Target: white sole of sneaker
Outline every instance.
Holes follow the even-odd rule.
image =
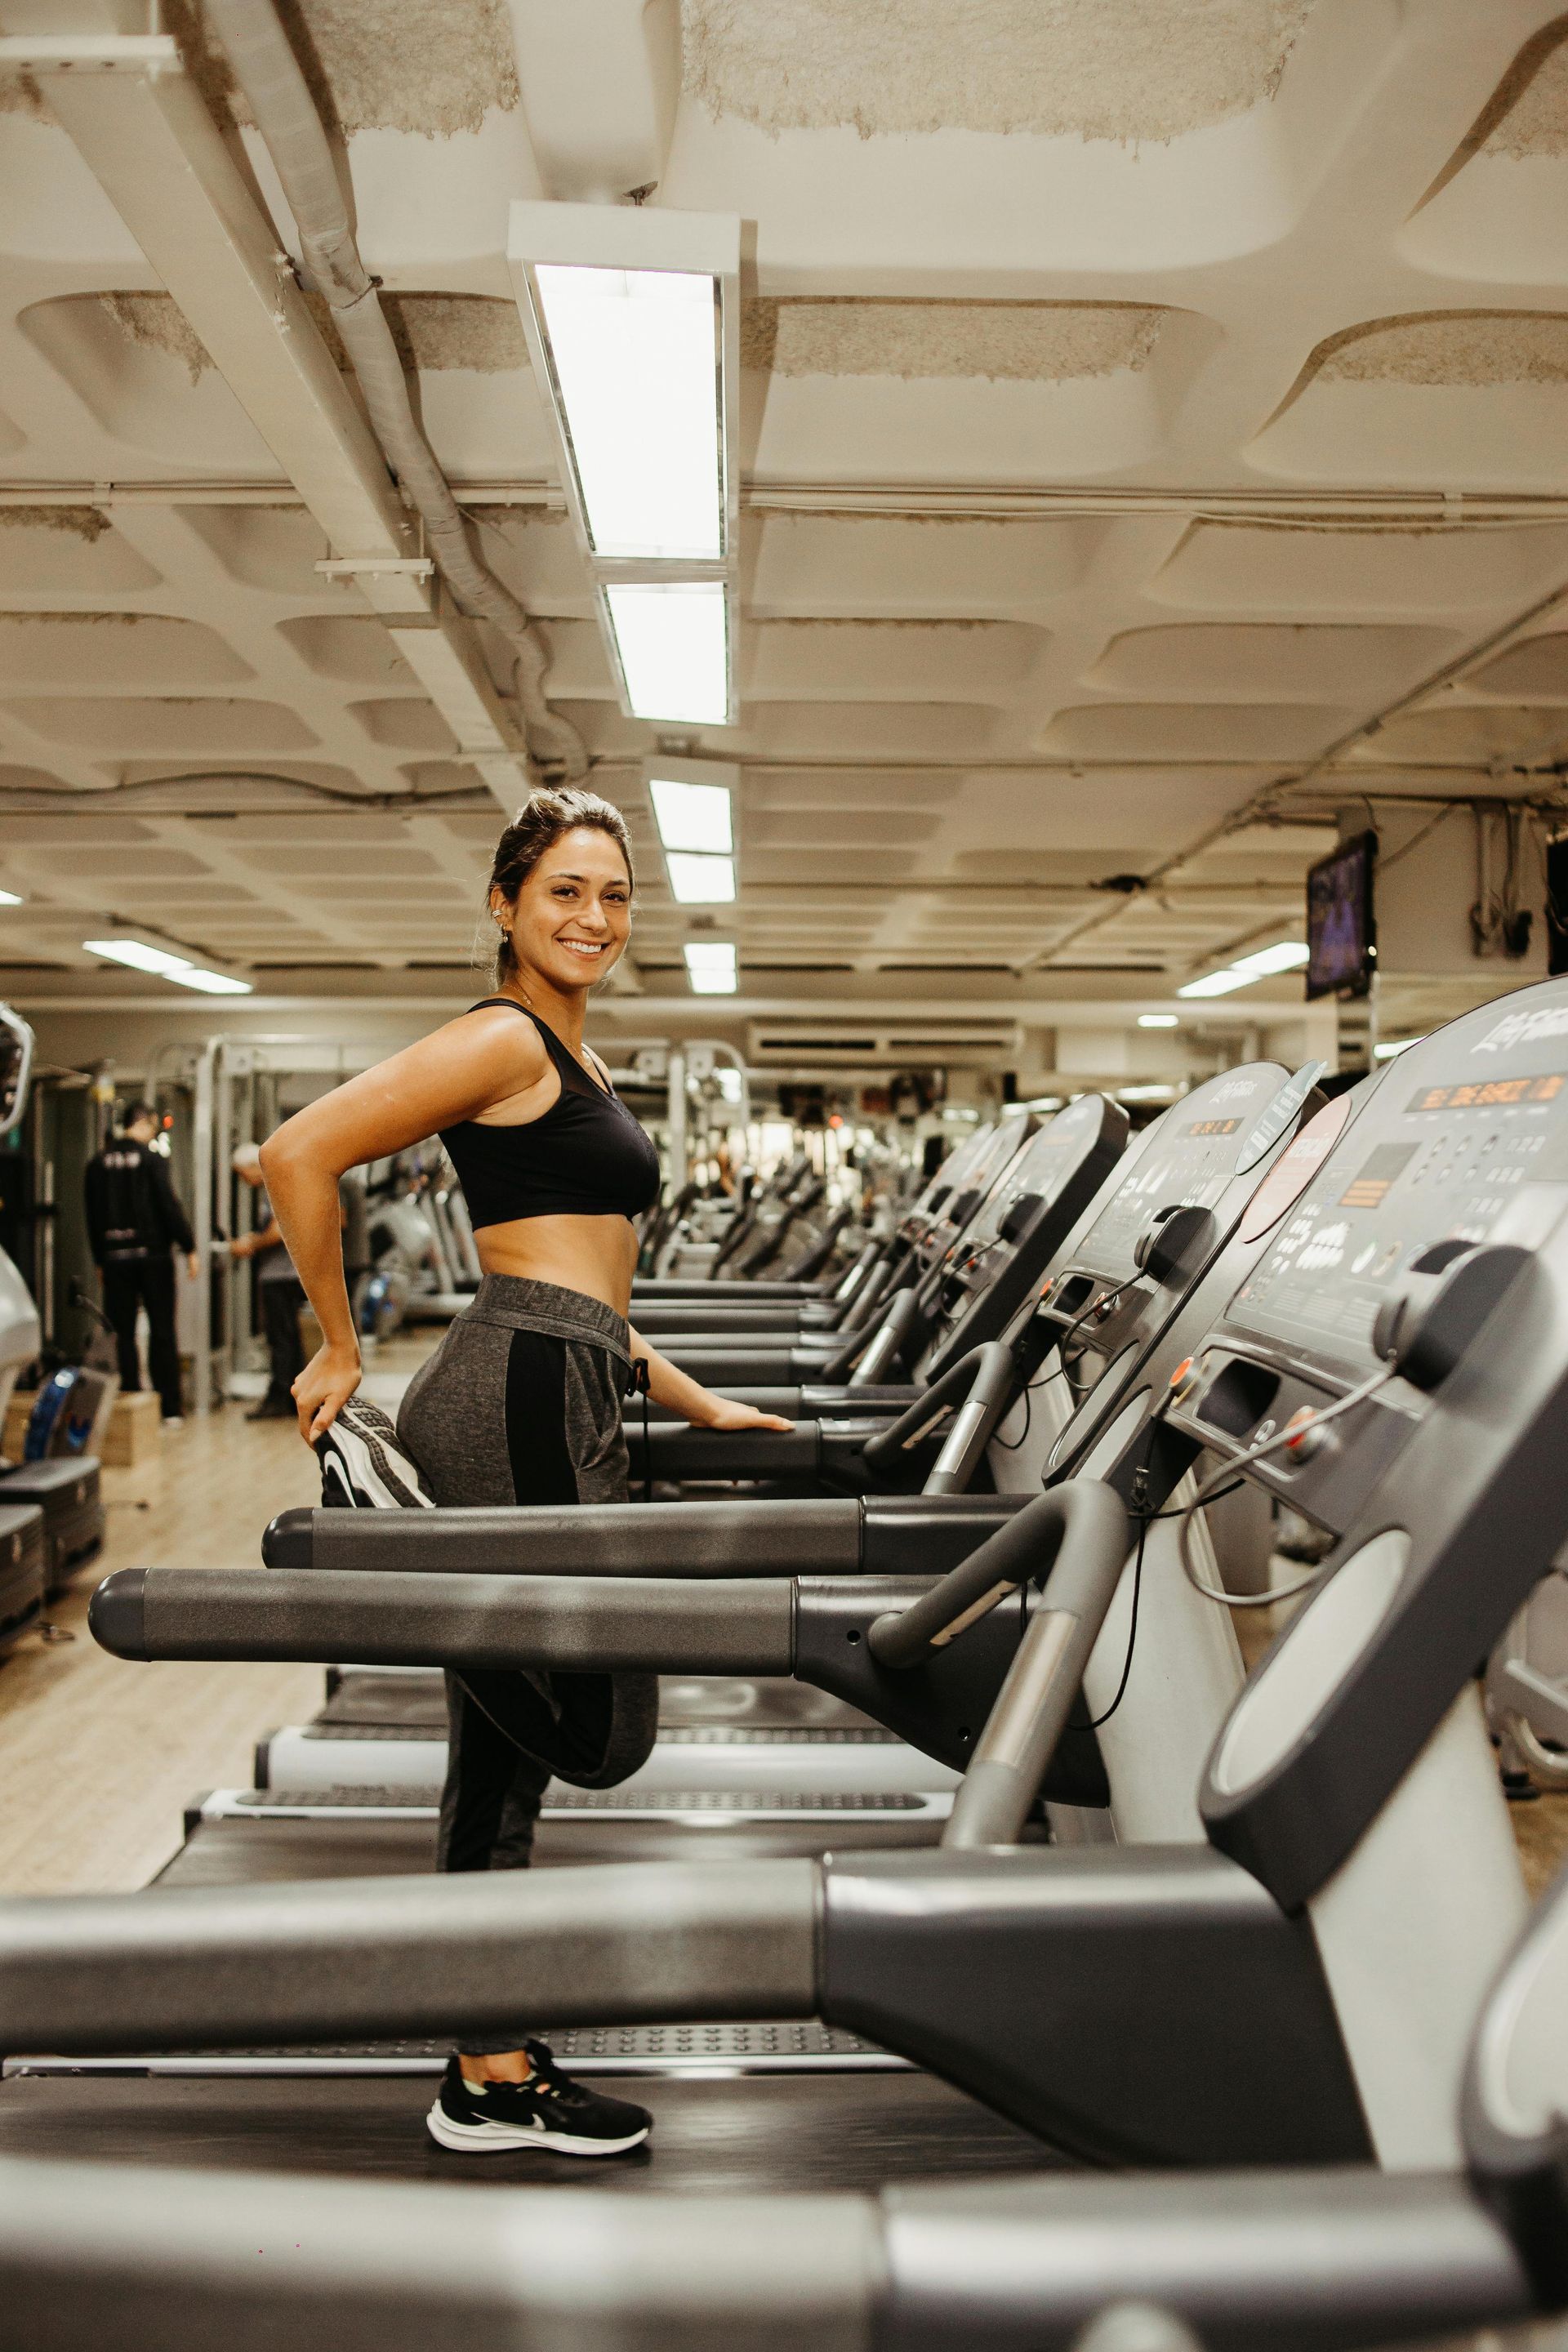
[[[362,1507],[366,1501],[375,1507],[434,1507],[430,1499],[414,1487],[394,1468],[384,1447],[386,1441],[395,1444],[395,1430],[391,1421],[375,1407],[344,1408],[325,1444],[324,1475],[342,1486],[347,1475],[347,1501]],[[343,1456],[342,1464],[332,1460],[333,1448]]]
[[[609,2156],[627,2151],[644,2143],[650,2137],[647,2126],[626,2137],[608,2140],[556,2134],[522,2132],[509,2125],[495,2123],[467,2125],[452,2121],[437,2102],[427,2114],[426,2126],[432,2138],[444,2148],[463,2153],[509,2152],[522,2149],[591,2157]]]

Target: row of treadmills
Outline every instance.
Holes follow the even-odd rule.
[[[721,1435],[654,1417],[631,1426],[635,1504],[609,1510],[288,1512],[266,1532],[263,1572],[121,1570],[95,1597],[94,1632],[121,1657],[317,1660],[329,1670],[322,1713],[263,1742],[254,1788],[211,1792],[153,1890],[0,1906],[0,2271],[10,2340],[31,2347],[272,2347],[310,2329],[348,2347],[523,2347],[556,2352],[814,2346],[894,2352],[1070,2345],[1109,2305],[1150,2304],[1215,2347],[1344,2347],[1419,2340],[1535,2319],[1568,2304],[1568,1887],[1530,1913],[1475,1675],[1568,1536],[1568,982],[1547,982],[1452,1024],[1330,1103],[1303,1072],[1257,1063],[1208,1080],[1136,1138],[1098,1097],[974,1139],[872,1257],[828,1289],[642,1285],[633,1319],[705,1380],[787,1406],[794,1431]],[[444,1734],[439,1668],[658,1669],[662,1727],[648,1764],[616,1790],[551,1789],[532,1872],[440,1879],[429,1874]],[[506,2029],[522,2012],[582,2074],[634,2075],[657,2120],[650,2152],[616,2167],[509,2154],[479,2171],[422,2144],[420,2111],[451,2038]],[[1302,1590],[1248,1676],[1233,1624],[1283,1573]],[[1273,1508],[1321,1532],[1321,1566],[1268,1560]]]

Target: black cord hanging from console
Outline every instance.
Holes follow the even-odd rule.
[[[1144,1458],[1132,1477],[1131,1504],[1140,1521],[1133,1566],[1133,1581],[1127,1646],[1119,1684],[1110,1706],[1089,1724],[1089,1730],[1098,1730],[1116,1714],[1128,1688],[1136,1646],[1145,1544],[1150,1523],[1161,1514],[1146,1509],[1149,1475],[1158,1428],[1158,1417],[1153,1415],[1149,1422]]]
[[[629,1360],[624,1393],[627,1397],[640,1396],[642,1403],[642,1427],[644,1442],[644,1501],[652,1503],[654,1483],[649,1431],[649,1382],[647,1359],[637,1356]]]

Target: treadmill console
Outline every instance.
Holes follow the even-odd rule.
[[[1020,1151],[1036,1123],[1026,1117],[998,1124],[990,1133],[984,1147],[941,1206],[940,1213],[915,1244],[916,1258],[922,1278],[931,1274],[963,1234],[1011,1160]]]
[[[1045,1268],[1099,1195],[1125,1148],[1128,1128],[1125,1111],[1101,1095],[1084,1095],[1035,1133],[1009,1166],[945,1258],[936,1278],[932,1336],[922,1367],[926,1378],[938,1379],[973,1349],[1004,1333],[1027,1304]]]
[[[1255,1064],[1212,1079],[1176,1104],[1161,1119],[1153,1140],[1093,1224],[1075,1255],[1075,1264],[1116,1282],[1136,1272],[1133,1247],[1156,1214],[1183,1206],[1216,1210],[1237,1172],[1238,1159],[1262,1117],[1286,1083],[1286,1073],[1274,1064]]]
[[[1568,1206],[1568,991],[1556,985],[1485,1007],[1435,1034],[1391,1063],[1330,1151],[1207,1339],[1170,1420],[1223,1454],[1262,1441],[1295,1421],[1299,1433],[1287,1449],[1258,1461],[1256,1475],[1310,1517],[1338,1531],[1347,1526],[1428,1408],[1425,1394],[1403,1378],[1319,1431],[1316,1413],[1377,1370],[1373,1323],[1407,1284],[1428,1282],[1472,1244],[1506,1244],[1532,1254],[1549,1238]]]
[[[1012,1162],[950,1253],[951,1264],[944,1269],[945,1295],[955,1303],[988,1286],[1012,1245],[1011,1237],[1004,1238],[1003,1227],[1018,1203],[1054,1203],[1089,1158],[1099,1160],[1109,1149],[1108,1126],[1126,1130],[1124,1115],[1100,1095],[1085,1095],[1048,1119]]]
[[[950,1153],[906,1211],[895,1228],[898,1240],[913,1245],[923,1239],[934,1219],[955,1192],[967,1187],[970,1169],[988,1145],[996,1129],[992,1124],[977,1129]]]
[[[1129,1169],[1086,1230],[1069,1243],[1060,1267],[1045,1286],[1037,1318],[1056,1338],[1073,1327],[1076,1362],[1098,1357],[1103,1364],[1155,1337],[1235,1224],[1258,1182],[1258,1171],[1294,1125],[1310,1094],[1317,1066],[1290,1076],[1279,1065],[1260,1062],[1221,1074],[1180,1100],[1146,1132]],[[1173,1251],[1142,1259],[1165,1223],[1181,1238]],[[1080,1397],[1093,1382],[1079,1380]]]

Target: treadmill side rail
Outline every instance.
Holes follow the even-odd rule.
[[[0,2006],[6,2053],[114,2054],[302,2042],[346,2037],[405,2039],[565,2023],[816,2017],[820,1896],[818,1864],[794,1860],[643,1865],[589,1864],[573,1869],[259,1885],[116,1896],[23,1899],[0,1906]]]
[[[108,1579],[92,1598],[89,1622],[96,1641],[111,1654],[131,1659],[276,1660],[505,1668],[527,1665],[605,1672],[645,1669],[675,1673],[789,1675],[793,1658],[794,1588],[786,1579],[704,1582],[697,1606],[689,1581],[657,1580],[277,1571],[123,1570]]]
[[[830,1856],[824,1865],[823,2017],[923,2063],[1070,2155],[1093,2163],[1154,2165],[1342,2163],[1367,2159],[1371,2143],[1310,1930],[1286,1916],[1247,1873],[1205,1847],[1173,1846]]]
[[[1107,2301],[1152,2304],[1176,2315],[1211,2352],[1347,2352],[1346,2347],[1435,2341],[1528,2315],[1533,2300],[1517,2250],[1461,2177],[1378,2173],[1355,2167],[1135,2178],[1100,2175],[916,2184],[882,2194],[889,2300],[879,2341],[895,2352],[1066,2352]]]
[[[1168,2311],[1214,2352],[1331,2352],[1457,2336],[1535,2315],[1513,2249],[1460,2179],[1292,2172],[1167,2179],[1019,2179],[935,2183],[865,2195],[605,2197],[601,2189],[521,2189],[478,2199],[465,2187],[0,2159],[0,2281],[13,2339],[40,2352],[237,2352],[315,2339],[352,2352],[422,2352],[459,2341],[468,2352],[544,2352],[565,2344],[626,2352],[1066,2352],[1106,2304],[1137,2299]],[[288,2250],[289,2260],[258,2260],[258,2248]]]
[[[861,1508],[855,1497],[669,1504],[634,1512],[620,1505],[394,1510],[292,1509],[273,1519],[263,1538],[263,1560],[273,1570],[440,1571],[468,1573],[711,1577],[853,1572],[861,1565]]]

